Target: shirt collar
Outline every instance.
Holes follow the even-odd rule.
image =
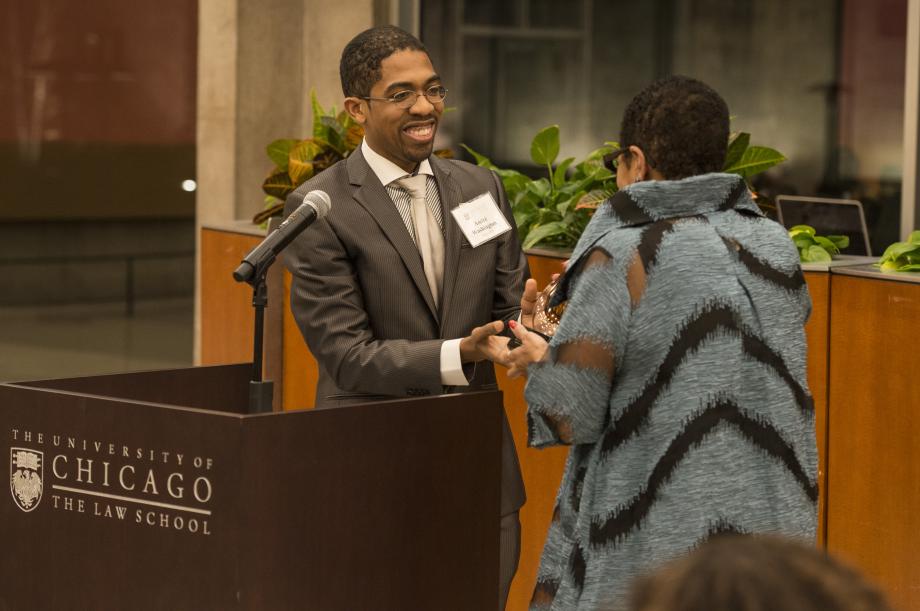
[[[360,147],[365,160],[383,185],[386,186],[395,181],[409,175],[407,172],[388,159],[373,150],[364,138]],[[425,174],[433,176],[433,172],[429,160],[426,159],[420,162],[417,174]]]

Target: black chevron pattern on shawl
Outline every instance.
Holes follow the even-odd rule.
[[[659,249],[664,238],[667,234],[679,228],[679,223],[675,223],[675,219],[663,219],[655,222],[643,229],[637,248],[638,253],[646,274],[649,275],[652,267],[657,263],[659,253]],[[683,220],[693,219],[705,223],[710,221],[704,215],[695,215],[683,218]]]
[[[706,533],[702,536],[692,545],[690,549],[696,549],[710,541],[717,538],[727,536],[745,536],[753,534],[747,529],[738,525],[724,517],[718,519],[710,522]]]
[[[638,203],[627,190],[620,190],[611,197],[610,201],[610,208],[614,215],[620,220],[623,225],[632,226],[652,222],[652,218]]]
[[[571,555],[570,560],[569,567],[574,585],[580,594],[583,588],[587,569],[586,562],[581,544],[576,542]]]
[[[719,207],[719,211],[724,211],[729,210],[735,207],[740,199],[744,196],[747,191],[747,184],[743,179],[739,179],[727,196],[725,200]]]
[[[727,304],[713,303],[706,307],[696,316],[685,324],[671,345],[654,378],[650,380],[641,393],[624,408],[620,415],[605,431],[601,447],[601,456],[605,455],[623,443],[639,430],[647,418],[652,406],[662,391],[666,388],[681,362],[690,354],[696,351],[704,340],[719,329],[732,330],[739,329],[733,311]]]
[[[776,373],[787,385],[793,392],[797,405],[802,413],[814,412],[814,403],[812,395],[798,382],[794,378],[780,355],[759,338],[748,332],[743,332],[741,336],[744,353],[773,369]]]
[[[723,397],[711,402],[688,421],[653,468],[646,484],[631,500],[617,508],[608,518],[591,522],[590,543],[596,546],[621,543],[633,529],[638,529],[656,502],[659,492],[670,480],[676,469],[692,449],[699,447],[716,427],[723,423],[735,427],[749,443],[780,461],[800,486],[812,503],[816,503],[818,492],[817,483],[809,478],[795,454],[793,447],[768,423],[741,410],[731,398]]]
[[[800,267],[796,268],[790,275],[767,264],[741,245],[723,237],[723,239],[730,250],[737,252],[739,261],[751,274],[759,277],[786,290],[796,291],[804,287],[805,283],[804,276]]]
[[[601,447],[601,456],[608,454],[637,433],[647,419],[652,407],[662,392],[666,389],[681,363],[690,355],[696,351],[707,337],[720,330],[737,334],[742,338],[742,350],[751,357],[774,369],[779,377],[791,388],[801,412],[806,412],[814,410],[813,398],[793,377],[782,358],[760,339],[740,327],[735,314],[731,307],[725,304],[714,302],[705,307],[685,324],[672,342],[666,355],[655,375],[646,385],[640,394],[627,405],[616,419],[605,430]]]
[[[722,517],[715,521],[710,523],[707,533],[701,542],[704,542],[716,537],[726,535],[743,535],[750,534],[748,530],[735,524],[726,518]]]
[[[660,245],[666,235],[674,230],[674,224],[666,220],[654,222],[644,229],[641,235],[637,249],[639,256],[644,268],[646,275],[650,274],[650,271],[657,261]]]

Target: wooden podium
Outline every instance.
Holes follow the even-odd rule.
[[[0,385],[0,422],[10,469],[10,494],[0,505],[4,549],[0,561],[0,610],[255,610],[382,611],[495,609],[498,597],[501,394],[489,392],[363,404],[350,407],[245,415],[249,365],[222,366]]]

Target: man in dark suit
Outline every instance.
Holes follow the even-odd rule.
[[[306,341],[321,367],[315,405],[328,406],[394,397],[418,396],[496,388],[493,365],[485,361],[503,340],[494,335],[502,326],[494,321],[518,317],[524,283],[529,274],[506,196],[496,174],[471,164],[433,157],[433,144],[446,93],[424,47],[417,39],[396,27],[384,26],[360,33],[344,49],[340,66],[345,109],[366,130],[363,143],[351,156],[308,181],[287,198],[286,214],[301,204],[306,193],[318,189],[329,193],[333,208],[290,246],[285,260],[293,276],[291,308]],[[517,566],[520,543],[519,509],[526,499],[511,433],[504,419],[501,516],[501,609]],[[451,212],[475,198],[493,233],[478,234]]]

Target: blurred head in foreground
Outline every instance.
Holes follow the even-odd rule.
[[[819,549],[776,537],[725,535],[711,540],[689,555],[674,561],[636,582],[632,588],[629,611],[770,611],[779,610],[812,611],[891,611],[882,594],[856,571],[842,564]]]

